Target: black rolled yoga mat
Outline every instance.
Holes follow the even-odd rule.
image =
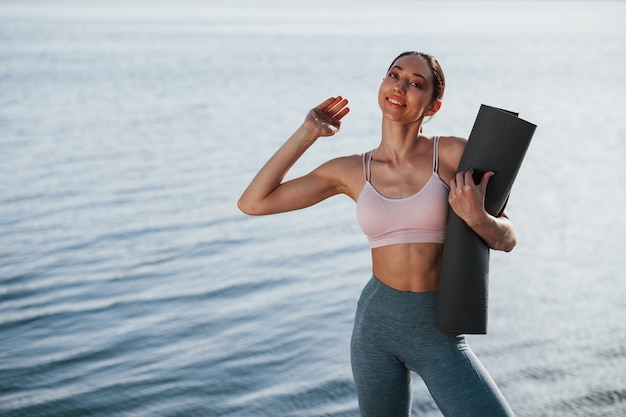
[[[443,331],[456,334],[487,334],[489,261],[489,247],[450,209],[447,229],[443,252],[443,260],[436,306],[436,324]],[[496,174],[490,178],[486,191],[485,202],[486,211],[495,216],[501,215],[508,199],[511,189],[537,125],[518,118],[516,113],[484,105],[481,105],[458,168],[458,172],[475,169],[474,179],[477,184],[485,172],[492,171]]]

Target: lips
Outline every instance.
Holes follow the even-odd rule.
[[[407,106],[403,100],[398,97],[392,96],[388,96],[387,99],[388,102],[393,105],[401,107]]]

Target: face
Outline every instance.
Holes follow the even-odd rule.
[[[379,89],[378,101],[384,117],[397,122],[412,123],[420,120],[427,116],[431,116],[435,114],[441,105],[441,101],[432,102],[433,86],[433,74],[427,62],[420,56],[408,55],[397,59],[387,73]]]

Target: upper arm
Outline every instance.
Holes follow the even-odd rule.
[[[467,139],[451,136],[449,137],[441,137],[439,144],[439,175],[449,186],[449,180],[453,178],[457,172],[459,164],[467,142]]]
[[[349,156],[330,160],[305,175],[283,182],[262,201],[257,208],[259,214],[272,214],[296,210],[311,206],[337,194],[350,194],[346,180],[350,167]]]

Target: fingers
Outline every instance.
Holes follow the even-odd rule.
[[[459,172],[456,175],[451,181],[454,180],[460,186],[469,185],[473,185],[487,184],[490,178],[495,175],[495,171],[488,171],[483,174],[478,184],[474,180],[475,169],[470,169],[465,171]]]
[[[492,171],[489,171],[484,174],[483,175],[480,182],[479,187],[483,193],[484,194],[485,192],[490,179],[492,177],[496,174]]]
[[[475,169],[470,169],[466,171],[458,172],[450,181],[450,186],[451,190],[455,190],[461,192],[463,189],[470,190],[473,188],[478,188],[484,193],[491,177],[495,176],[495,172],[491,171],[485,172],[482,176],[478,184],[474,181],[474,177]]]
[[[348,100],[340,96],[336,97],[332,97],[326,100],[317,107],[316,109],[320,110],[333,120],[338,121],[342,119],[349,111],[349,108],[345,106],[348,104]]]
[[[345,107],[341,109],[333,118],[338,121],[342,119],[345,115],[349,113],[350,109],[347,107]]]
[[[455,190],[460,191],[468,184],[472,184],[471,170],[462,172],[458,172],[450,181],[450,186],[451,190]],[[469,178],[468,176],[469,173]]]
[[[333,103],[335,103],[337,102],[337,98],[341,98],[340,96],[338,97],[331,97],[327,99],[319,105],[315,107],[315,109],[322,110],[324,110],[323,111],[329,107],[332,107]]]

